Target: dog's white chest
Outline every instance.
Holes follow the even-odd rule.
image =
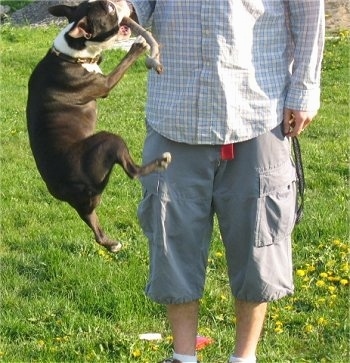
[[[83,63],[82,66],[89,72],[99,73],[102,74],[102,71],[97,63]]]

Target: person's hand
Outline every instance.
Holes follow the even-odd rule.
[[[294,137],[300,135],[311,122],[316,115],[318,111],[305,111],[293,110],[286,108],[284,110],[283,129],[285,136]]]

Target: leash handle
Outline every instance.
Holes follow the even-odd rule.
[[[301,151],[299,140],[298,141],[297,137],[292,137],[292,145],[294,156],[296,170],[297,178],[297,184],[298,200],[299,198],[298,204],[298,208],[297,210],[295,224],[298,224],[301,220],[303,216],[304,212],[304,202],[305,182],[304,171],[303,167]]]

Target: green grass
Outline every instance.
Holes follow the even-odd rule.
[[[153,303],[145,297],[143,291],[148,272],[147,242],[138,224],[135,211],[142,196],[140,183],[129,180],[117,166],[114,171],[98,212],[103,225],[109,234],[122,240],[125,248],[116,255],[108,254],[94,242],[91,233],[71,208],[50,196],[38,174],[28,144],[25,115],[28,78],[34,66],[47,51],[58,29],[2,26],[0,30],[1,70],[0,74],[1,150],[0,196],[1,200],[0,362],[155,362],[171,354],[170,330],[166,323],[163,307]],[[301,138],[307,184],[305,218],[294,232],[295,295],[270,305],[258,354],[260,362],[331,362],[344,363],[348,361],[348,296],[349,282],[348,245],[348,123],[349,119],[348,86],[348,57],[350,49],[347,39],[327,42],[322,81],[322,107],[317,118]],[[208,363],[225,362],[232,350],[235,322],[227,279],[222,246],[217,227],[214,233],[205,294],[202,300],[199,333],[212,337],[216,342],[198,353],[201,360]],[[144,123],[145,85],[147,73],[142,58],[127,74],[109,98],[99,101],[99,128],[122,134],[136,160],[140,161],[143,140],[145,133]],[[139,341],[138,335],[145,332],[160,332],[165,339],[157,344]],[[108,71],[124,54],[120,51],[111,51],[105,54],[104,70]]]
[[[11,11],[15,11],[20,9],[29,4],[29,3],[35,1],[33,0],[25,0],[21,1],[7,0],[1,0],[0,3],[0,4],[5,5],[6,5],[10,6],[11,10]]]

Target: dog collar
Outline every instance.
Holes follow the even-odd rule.
[[[99,55],[93,58],[78,58],[72,57],[59,51],[53,46],[51,49],[51,54],[53,54],[62,59],[71,63],[82,64],[86,63],[89,64],[99,64],[101,60],[101,56]]]

